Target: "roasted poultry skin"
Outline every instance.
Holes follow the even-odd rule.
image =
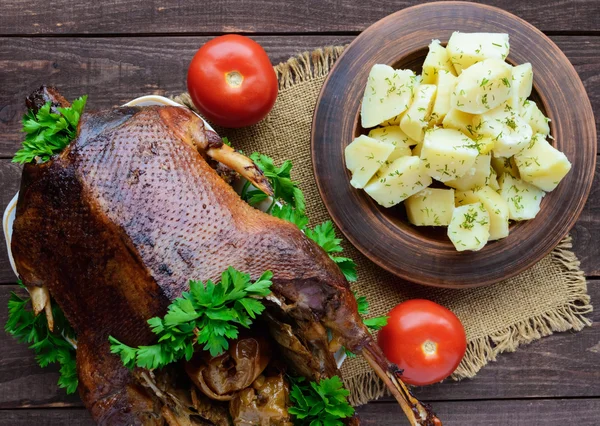
[[[77,138],[62,152],[44,164],[28,164],[24,167],[11,248],[19,274],[28,289],[47,287],[77,333],[77,363],[81,398],[98,424],[150,424],[156,410],[134,376],[108,348],[109,334],[131,346],[152,344],[155,339],[146,322],[151,317],[164,315],[170,302],[188,288],[189,280],[216,280],[229,265],[256,278],[266,270],[273,271],[273,295],[268,303],[269,316],[276,322],[285,321],[316,360],[311,370],[315,379],[338,374],[328,343],[327,328],[350,350],[363,354],[392,391],[413,424],[440,424],[436,417],[413,397],[399,380],[397,368],[387,362],[360,319],[355,300],[342,273],[322,249],[303,235],[296,226],[262,212],[246,204],[208,163],[211,158],[239,172],[268,194],[270,186],[258,168],[248,159],[220,142],[220,138],[205,129],[202,120],[187,109],[167,106],[117,108],[95,113],[85,113],[80,120]],[[37,98],[65,105],[65,99],[46,89],[31,96],[30,109],[42,103]]]

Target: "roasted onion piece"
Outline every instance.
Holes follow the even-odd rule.
[[[227,401],[233,398],[234,393],[250,386],[266,367],[270,360],[271,347],[267,339],[262,336],[241,337],[231,343],[228,351],[216,357],[212,357],[206,352],[199,353],[189,362],[185,363],[185,370],[192,381],[204,394],[213,399],[221,401]]]
[[[293,424],[287,410],[289,403],[289,385],[281,373],[277,375],[266,377],[261,375],[253,382],[251,387],[242,390],[236,394],[230,402],[229,408],[235,426],[292,426]]]

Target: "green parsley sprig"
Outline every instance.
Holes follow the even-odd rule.
[[[124,344],[110,335],[111,352],[119,355],[124,364],[129,368],[140,367],[150,369],[155,369],[184,358],[189,361],[192,357],[196,345],[201,345],[203,350],[209,351],[212,356],[217,356],[229,348],[228,340],[238,338],[239,326],[249,328],[255,318],[262,313],[265,308],[260,299],[270,294],[272,273],[268,271],[262,274],[258,280],[252,282],[249,275],[230,267],[222,273],[220,283],[194,281],[190,281],[190,292],[185,292],[171,303],[164,318],[155,317],[147,320],[152,330],[158,337],[157,344],[135,348]]]
[[[76,136],[77,128],[79,121],[87,100],[87,95],[74,100],[71,106],[66,108],[58,107],[58,113],[51,113],[51,102],[47,102],[35,115],[32,110],[25,114],[22,121],[23,125],[22,129],[26,134],[22,147],[15,154],[12,161],[18,163],[22,164],[31,162],[37,159],[42,162],[48,161],[51,156],[63,150]]]
[[[31,298],[22,298],[12,291],[8,303],[8,318],[4,329],[21,343],[28,343],[30,348],[36,352],[36,360],[41,367],[45,367],[56,362],[60,365],[58,385],[69,394],[76,392],[78,384],[75,359],[75,349],[64,337],[73,339],[76,335],[68,323],[62,311],[56,303],[52,303],[52,309],[55,331],[51,332],[48,328],[46,316],[41,314],[36,316],[29,307]],[[24,288],[21,282],[18,283]]]
[[[334,376],[328,379],[324,379],[319,382],[309,382],[304,378],[290,378],[292,385],[290,392],[290,401],[292,405],[287,411],[294,416],[294,425],[305,426],[342,426],[344,423],[339,419],[344,419],[350,417],[354,414],[354,408],[348,403],[347,398],[350,392],[343,387],[343,383],[338,376]]]

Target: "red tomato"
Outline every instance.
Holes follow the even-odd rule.
[[[187,83],[189,92],[194,104],[203,115],[215,124],[227,127],[241,127],[255,124],[264,118],[273,107],[278,93],[278,84],[275,72],[265,51],[259,44],[247,37],[236,35],[224,35],[213,39],[201,47],[195,55],[188,70]]]
[[[464,355],[467,343],[464,328],[456,315],[446,308],[428,300],[416,299],[399,304],[390,311],[388,323],[378,334],[378,342],[389,361],[394,363],[404,370],[402,380],[412,385],[425,385],[438,382],[449,376],[458,366]]]

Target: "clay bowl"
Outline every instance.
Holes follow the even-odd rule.
[[[596,158],[596,132],[592,109],[584,88],[574,68],[556,45],[536,28],[517,17],[499,9],[474,3],[456,2],[438,2],[412,7],[393,14],[372,25],[353,41],[336,63],[322,89],[313,118],[312,137],[312,156],[314,171],[320,194],[334,222],[352,244],[372,261],[395,275],[414,282],[438,287],[463,288],[493,284],[520,273],[537,262],[547,254],[567,235],[582,211],[592,184]],[[400,69],[409,68],[419,72],[431,40],[438,39],[445,43],[453,31],[470,32],[507,32],[510,37],[510,53],[507,60],[512,64],[531,63],[534,71],[534,88],[532,97],[550,119],[554,145],[568,156],[573,168],[557,188],[543,199],[540,212],[535,219],[513,224],[507,238],[490,243],[478,252],[457,252],[446,235],[446,228],[416,227],[409,224],[402,204],[391,208],[380,207],[362,191],[349,186],[350,175],[344,164],[344,148],[358,135],[366,132],[359,124],[359,113],[363,92],[370,69],[376,63],[388,64]]]

